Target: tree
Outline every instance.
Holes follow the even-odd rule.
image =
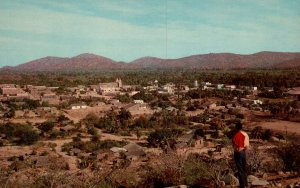
[[[37,127],[43,132],[44,133],[50,132],[53,128],[55,124],[53,121],[46,121],[42,123],[41,124],[41,125]]]
[[[117,95],[115,98],[119,100],[120,102],[127,103],[134,101],[133,100],[129,95],[127,92],[125,95]]]
[[[38,100],[24,99],[23,102],[25,102],[23,106],[22,105],[22,109],[28,109],[33,110],[40,106],[40,102]]]
[[[99,120],[99,118],[93,113],[89,113],[89,115],[88,113],[84,119],[82,119],[82,122],[86,124],[87,125],[94,125],[98,124]]]
[[[58,115],[57,122],[63,123],[62,122],[70,120],[70,119],[63,114],[62,113],[59,117]]]
[[[97,128],[104,129],[106,132],[111,133],[115,133],[119,132],[119,131],[121,127],[120,122],[118,120],[118,115],[115,111],[111,110],[113,111],[108,112],[104,117],[100,118],[98,123],[95,125]]]
[[[135,118],[133,125],[132,123],[132,128],[147,128],[151,127],[151,124],[149,123],[149,119],[146,117],[142,115],[143,116],[139,116],[136,120]]]
[[[183,133],[181,132],[183,131],[176,129],[160,129],[158,130],[153,131],[155,132],[151,132],[147,139],[149,145],[151,146],[165,148],[166,146],[170,148],[174,148],[176,143],[176,138]]]
[[[38,133],[30,128],[24,128],[24,130],[20,133],[19,138],[20,138],[18,142],[19,144],[30,145],[36,142],[37,140],[38,142],[39,137]]]

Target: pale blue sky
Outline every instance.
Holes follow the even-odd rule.
[[[177,58],[190,55],[209,53],[227,52],[247,54],[263,51],[273,51],[300,52],[300,0],[84,0],[0,0],[0,66],[21,64],[31,60],[47,56],[71,57],[86,52],[93,53],[111,58],[117,61],[124,61],[128,62],[143,56],[154,56],[162,58]]]

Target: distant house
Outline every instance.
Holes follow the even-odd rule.
[[[207,86],[211,86],[213,84],[209,82],[202,82],[202,85]]]
[[[231,90],[237,89],[236,88],[236,86],[234,85],[225,85],[225,88]]]
[[[193,142],[194,139],[193,138],[194,134],[185,134],[181,136],[177,139],[175,147],[177,148],[175,149],[185,149],[191,146]]]
[[[0,84],[0,88],[16,88],[16,85],[14,84]]]
[[[20,99],[29,98],[29,94],[24,91],[24,90],[20,88],[14,87],[14,85],[8,85],[6,86],[8,87],[4,87],[7,85],[3,85],[0,88],[0,95],[1,93],[3,97],[7,97],[7,99]]]
[[[133,102],[136,104],[144,104],[144,101],[142,100],[134,100]]]
[[[140,93],[140,91],[133,91],[129,93],[129,96],[132,96],[138,93]]]
[[[48,87],[44,86],[37,86],[27,85],[26,87],[30,94],[31,94],[33,100],[34,99],[41,100],[42,95],[43,96],[47,96],[48,94],[50,95],[54,95],[56,94],[52,92]]]
[[[300,102],[300,87],[296,87],[291,89],[286,93],[293,96],[296,96]]]
[[[173,83],[169,83],[165,85],[158,91],[158,93],[165,94],[173,94],[175,89],[175,85]]]
[[[42,96],[40,98],[41,101],[44,102],[49,102],[47,103],[55,105],[58,104],[60,102],[59,98],[56,94],[51,92],[52,93],[48,93],[42,94]]]
[[[259,105],[257,104],[261,105],[264,103],[260,100],[258,98],[257,100],[253,100],[253,104]]]
[[[84,103],[75,103],[77,104],[72,104],[71,107],[72,110],[82,109],[86,109],[87,107],[88,106]]]
[[[217,84],[216,87],[218,89],[223,89],[224,88],[224,84]]]
[[[103,95],[115,94],[118,93],[123,86],[122,84],[122,80],[117,78],[115,82],[105,83],[99,83],[99,92]]]

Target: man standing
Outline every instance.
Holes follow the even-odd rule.
[[[246,155],[245,151],[248,149],[249,145],[249,137],[247,133],[243,131],[242,130],[243,127],[241,122],[238,122],[235,127],[236,128],[236,132],[232,139],[234,151],[234,158],[238,171],[238,176],[240,187],[240,188],[244,188],[246,187],[248,182],[247,182],[246,163]]]

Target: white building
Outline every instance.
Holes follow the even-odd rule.
[[[263,103],[261,100],[257,99],[258,100],[253,100],[253,103],[257,105],[257,104],[262,105]]]
[[[87,105],[83,103],[75,103],[77,104],[72,104],[71,107],[72,110],[82,109],[86,109],[87,107]]]
[[[197,89],[198,85],[198,81],[196,79],[194,82],[194,87],[196,87]]]
[[[144,101],[142,100],[134,100],[133,102],[136,104],[144,104]]]
[[[234,85],[226,85],[225,88],[228,89],[232,90],[236,89],[236,86]]]

